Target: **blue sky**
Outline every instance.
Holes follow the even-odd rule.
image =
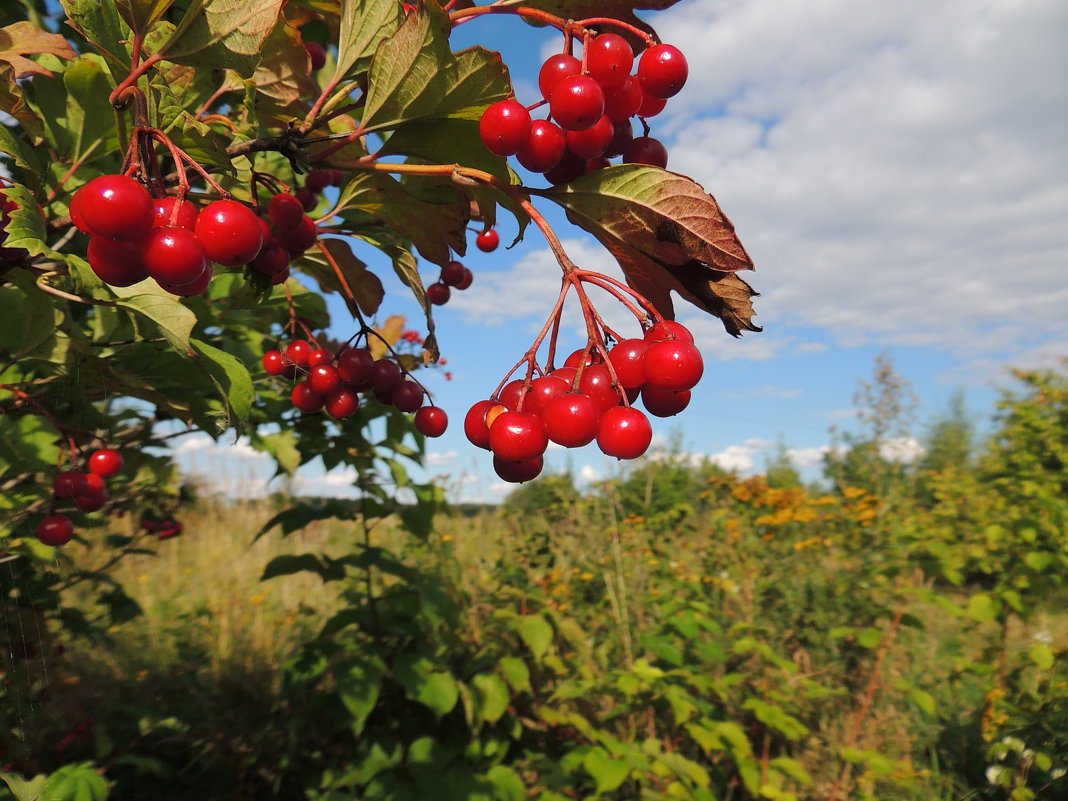
[[[686,450],[744,472],[760,470],[777,441],[784,442],[802,466],[816,464],[832,425],[848,429],[858,379],[869,379],[876,354],[887,353],[920,398],[915,435],[961,391],[980,422],[988,417],[1010,366],[1053,366],[1068,350],[1068,50],[1068,6],[1055,0],[953,0],[864,5],[842,0],[683,0],[675,8],[648,17],[664,41],[680,46],[690,61],[690,82],[653,123],[653,134],[668,144],[670,169],[692,176],[717,198],[758,267],[744,276],[762,295],[754,300],[763,332],[732,339],[717,321],[678,300],[678,318],[693,329],[705,358],[705,375],[685,413],[653,427],[660,441],[677,434]],[[487,255],[472,248],[463,261],[475,272],[475,283],[436,312],[439,340],[454,380],[432,375],[428,384],[450,416],[450,431],[429,444],[428,474],[445,474],[453,499],[498,501],[509,490],[492,473],[489,455],[466,443],[461,417],[472,403],[487,396],[529,345],[555,298],[560,273],[533,226],[521,246]],[[557,36],[508,17],[473,19],[454,32],[454,49],[478,43],[501,50],[522,102],[536,101],[536,71],[545,55],[558,50]],[[619,276],[612,258],[545,204],[541,204],[576,262]],[[612,474],[619,466],[591,447],[547,454],[548,469],[570,468],[589,481]],[[178,454],[189,469],[210,472],[219,460],[205,439],[190,438]],[[391,293],[382,311],[420,317],[386,264],[373,264]],[[296,482],[305,492],[345,492],[351,475],[324,476],[312,466]],[[242,479],[258,486],[270,471],[254,453],[237,451]],[[501,219],[502,241],[512,241],[514,222]],[[572,323],[568,340],[581,347],[582,337]],[[345,331],[343,312],[337,310],[337,331]]]

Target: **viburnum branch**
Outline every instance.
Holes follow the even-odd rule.
[[[112,301],[102,300],[84,297],[65,292],[47,283],[47,279],[60,274],[55,271],[48,271],[38,276],[35,282],[38,288],[47,293],[63,299],[88,305],[92,305],[116,307],[118,304]]]

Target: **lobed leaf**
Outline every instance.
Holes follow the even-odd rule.
[[[341,0],[340,15],[341,24],[338,39],[338,50],[335,80],[340,80],[364,69],[382,40],[392,35],[404,20],[402,5],[396,0]]]
[[[50,54],[66,60],[75,59],[77,53],[63,35],[49,33],[30,21],[19,21],[0,29],[0,62],[7,62],[13,68],[13,75],[16,79],[36,75],[48,76],[52,73],[40,64],[25,57],[32,54]]]
[[[244,78],[251,78],[261,59],[264,43],[271,31],[280,20],[283,0],[198,0],[191,4],[172,36],[160,49],[169,61],[193,66],[232,69]]]

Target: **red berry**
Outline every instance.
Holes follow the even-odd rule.
[[[510,410],[516,410],[525,394],[525,381],[522,379],[515,379],[504,386],[498,395],[499,402]]]
[[[92,235],[93,233],[86,223],[81,212],[81,206],[87,196],[79,191],[75,191],[70,200],[68,206],[68,212],[72,222],[78,230],[85,234]]]
[[[557,165],[545,173],[545,178],[552,184],[568,183],[585,174],[587,160],[565,149],[565,153]]]
[[[669,44],[658,44],[647,49],[641,56],[637,71],[638,79],[644,92],[652,97],[663,99],[672,97],[681,90],[688,76],[688,66],[685,58],[679,49]]]
[[[123,463],[122,455],[116,450],[108,448],[103,448],[95,451],[91,454],[87,462],[87,468],[91,473],[104,478],[112,477],[121,470]]]
[[[304,42],[304,48],[308,54],[310,65],[310,70],[313,72],[318,70],[325,66],[326,60],[326,53],[324,47],[319,43],[314,41]]]
[[[478,233],[476,240],[476,245],[479,250],[489,253],[495,251],[499,244],[499,234],[494,228],[488,228]]]
[[[623,163],[637,163],[666,168],[668,159],[667,150],[659,140],[646,136],[633,138],[623,151]]]
[[[442,269],[440,275],[440,282],[447,286],[454,287],[463,280],[465,267],[461,262],[453,260],[446,263]]]
[[[529,412],[505,411],[497,416],[489,427],[490,450],[501,459],[513,461],[523,461],[535,458],[544,453],[548,442],[543,421],[539,416]]]
[[[287,268],[281,272],[277,273],[271,277],[271,282],[272,286],[283,284],[290,276],[290,270]]]
[[[649,343],[664,341],[669,339],[676,338],[692,344],[694,340],[692,333],[683,325],[673,320],[664,320],[655,324],[646,331],[644,335],[644,340]]]
[[[591,128],[604,114],[604,95],[600,85],[592,78],[586,75],[574,75],[563,78],[554,91],[550,103],[550,113],[554,120],[566,131],[577,131]]]
[[[58,498],[68,498],[88,493],[89,489],[84,475],[77,471],[73,470],[68,470],[57,473],[53,480],[53,493]]]
[[[592,441],[596,435],[598,421],[601,415],[601,409],[585,394],[569,392],[548,400],[543,409],[542,415],[546,432],[549,439],[558,444],[567,447],[580,447]]]
[[[277,238],[294,258],[300,255],[314,245],[318,236],[318,231],[313,220],[305,215],[294,228],[277,231]]]
[[[310,212],[315,209],[319,201],[317,194],[307,187],[300,187],[293,192],[294,196],[301,204],[303,211]]]
[[[460,281],[455,284],[454,288],[461,291],[467,289],[473,283],[473,274],[471,270],[465,266],[463,268],[463,275]]]
[[[256,272],[269,277],[274,277],[284,272],[288,269],[291,259],[289,251],[282,245],[278,239],[273,236],[265,241],[259,253],[250,261],[249,266]]]
[[[321,363],[310,367],[307,381],[312,390],[323,396],[331,395],[341,387],[342,380],[339,371],[331,365]]]
[[[644,358],[644,365],[647,385],[655,389],[677,392],[690,389],[698,383],[703,373],[703,361],[699,350],[693,344],[677,339],[650,344]]]
[[[106,491],[101,491],[75,496],[73,499],[73,503],[80,511],[88,513],[97,511],[105,505],[107,501],[107,496]]]
[[[333,354],[328,350],[322,348],[318,348],[310,351],[308,358],[308,367],[312,368],[318,365],[322,365],[329,364],[333,359]]]
[[[304,208],[300,200],[291,194],[280,193],[272,196],[268,203],[268,215],[275,228],[280,230],[292,228],[299,224],[304,215]]]
[[[493,467],[496,474],[503,480],[510,483],[522,483],[536,478],[542,471],[544,462],[541,456],[526,460],[520,461],[505,460],[495,455],[493,459]]]
[[[162,198],[154,199],[153,204],[154,217],[152,227],[160,227],[173,225],[191,230],[193,230],[198,213],[198,209],[191,201],[184,199],[179,206],[177,215],[172,223],[173,210],[177,202],[177,198],[173,196],[166,196]]]
[[[417,430],[426,437],[440,437],[446,430],[448,421],[446,412],[441,408],[434,406],[424,406],[416,411],[414,418],[414,424]]]
[[[281,375],[286,371],[287,367],[283,360],[282,352],[276,350],[269,350],[262,355],[262,365],[265,372],[269,375],[276,376]]]
[[[80,217],[93,235],[136,242],[147,233],[154,219],[154,204],[147,190],[135,180],[121,175],[103,175],[95,178],[77,191],[82,197],[79,204]]]
[[[670,417],[676,415],[687,407],[691,398],[691,391],[685,390],[676,392],[661,390],[647,386],[642,388],[640,396],[643,405],[649,414],[659,417]]]
[[[298,339],[291,342],[286,348],[284,352],[284,358],[287,363],[299,367],[306,367],[308,363],[308,358],[312,348],[305,340]]]
[[[571,388],[577,373],[577,367],[569,366],[564,366],[556,369],[550,373],[550,375],[561,379]]]
[[[622,36],[610,33],[604,33],[595,37],[589,44],[585,51],[587,70],[591,76],[607,89],[621,86],[630,73],[634,59],[632,47]]]
[[[614,122],[624,121],[638,113],[644,96],[637,79],[632,76],[628,76],[621,85],[612,89],[606,89],[604,93],[605,97],[605,115]]]
[[[331,185],[335,187],[340,187],[344,180],[345,175],[343,171],[338,169],[330,169]]]
[[[165,226],[152,229],[143,241],[142,257],[147,273],[160,283],[175,286],[189,285],[201,279],[204,273],[209,267],[208,258],[199,236],[188,229],[175,226]]]
[[[304,413],[313,414],[322,410],[325,402],[323,396],[313,390],[307,381],[301,381],[293,386],[291,393],[291,401],[294,406]]]
[[[597,433],[597,445],[607,455],[622,459],[634,459],[645,453],[651,443],[652,431],[647,417],[638,409],[619,406],[606,411],[599,422]]]
[[[173,521],[163,525],[158,529],[157,536],[159,540],[164,540],[175,537],[180,535],[184,529],[184,525],[180,522],[173,522]]]
[[[392,405],[400,411],[409,413],[417,411],[424,403],[424,391],[418,384],[413,381],[405,379],[397,384],[392,391],[391,399]]]
[[[200,294],[206,290],[212,278],[212,272],[210,265],[205,267],[204,271],[199,278],[188,284],[177,285],[161,282],[160,286],[167,291],[173,294],[184,297],[190,297]]]
[[[583,364],[588,365],[595,363],[596,359],[592,350],[588,352],[584,348],[580,348],[569,354],[564,363],[564,367],[578,367]]]
[[[330,416],[336,419],[343,419],[350,416],[355,413],[359,406],[359,401],[357,395],[351,389],[345,388],[340,388],[325,398],[325,409]]]
[[[604,157],[599,157],[597,158],[591,159],[586,162],[585,173],[588,174],[607,167],[611,166],[610,160]]]
[[[629,119],[626,119],[613,123],[613,135],[603,155],[608,158],[612,158],[623,154],[626,148],[633,138],[633,133],[631,124]]]
[[[603,364],[593,364],[585,367],[579,381],[579,391],[593,400],[601,411],[605,411],[618,405],[620,401],[620,394],[612,384],[612,378],[607,366]]]
[[[531,126],[529,111],[514,99],[506,99],[490,105],[481,116],[479,124],[479,134],[486,148],[497,155],[506,156],[515,154],[523,145],[529,137]]]
[[[640,118],[645,119],[653,117],[659,114],[666,106],[667,100],[654,97],[642,90],[641,95],[641,100],[635,115]]]
[[[239,201],[227,199],[208,204],[198,215],[194,230],[201,241],[209,259],[224,266],[240,266],[248,263],[258,254],[263,244],[262,230],[258,219],[249,207]]]
[[[476,402],[465,415],[464,426],[465,435],[471,443],[477,447],[489,450],[490,446],[489,432],[486,420],[487,412],[498,404],[493,400],[484,400]]]
[[[550,121],[538,119],[533,121],[530,134],[523,146],[516,154],[518,160],[522,166],[533,172],[545,173],[557,165],[565,153],[566,147],[565,135],[561,128]]]
[[[374,358],[369,351],[364,348],[350,348],[341,352],[337,361],[337,369],[343,381],[351,387],[357,389],[362,389],[369,383],[375,362]]]
[[[582,131],[566,131],[566,141],[568,150],[581,157],[588,159],[594,159],[603,155],[612,139],[615,131],[613,124],[607,116],[603,116],[591,127]]]
[[[537,414],[542,414],[545,406],[549,400],[565,393],[570,389],[569,384],[561,378],[553,375],[546,375],[533,379],[531,386],[524,399],[524,410]]]
[[[402,371],[396,363],[386,357],[375,361],[372,369],[370,381],[373,390],[383,393],[390,393],[403,379]]]
[[[94,273],[103,281],[111,286],[126,287],[139,282],[148,277],[142,258],[142,247],[140,243],[134,243],[94,236],[89,241],[87,252],[87,260]]]
[[[632,338],[620,342],[609,351],[609,360],[612,364],[621,385],[628,389],[641,387],[646,381],[643,359],[650,345],[645,340]]]
[[[73,524],[67,515],[58,514],[46,517],[39,521],[35,529],[35,535],[40,542],[53,547],[67,544],[73,537]]]
[[[428,301],[434,305],[443,305],[448,302],[450,295],[450,289],[448,285],[439,281],[428,286],[426,290],[426,296]]]
[[[305,181],[305,187],[309,190],[316,193],[322,192],[325,188],[331,185],[333,176],[332,170],[320,169],[312,169],[309,172]]]
[[[548,58],[540,68],[538,80],[540,92],[545,100],[550,100],[555,89],[564,78],[580,74],[582,69],[580,60],[568,54],[556,54]]]

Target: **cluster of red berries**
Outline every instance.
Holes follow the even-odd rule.
[[[214,201],[199,210],[191,201],[171,196],[153,198],[140,183],[126,176],[113,174],[96,177],[73,194],[69,215],[77,228],[90,236],[86,260],[102,281],[114,286],[129,286],[150,277],[169,293],[189,297],[205,291],[212,277],[212,262],[229,268],[249,264],[259,259],[265,244],[272,246],[255,267],[259,271],[284,281],[289,260],[313,245],[317,234],[313,221],[303,215],[304,208],[297,202],[297,217],[282,216],[289,226],[269,225],[244,204],[231,198]]]
[[[18,261],[25,258],[29,254],[25,248],[12,248],[4,246],[8,236],[7,227],[11,220],[10,213],[20,208],[18,203],[6,197],[4,193],[0,190],[0,262]]]
[[[260,217],[256,218],[261,229],[262,245],[259,251],[248,263],[252,270],[270,278],[273,284],[279,284],[288,279],[290,262],[315,244],[318,234],[317,228],[313,220],[305,214],[307,207],[295,194],[277,193],[270,198],[267,207],[267,218]],[[310,207],[316,206],[314,199]]]
[[[143,518],[140,523],[142,529],[147,532],[156,534],[159,540],[164,540],[179,536],[184,531],[184,524],[171,518],[160,520],[155,520],[148,518]]]
[[[511,98],[491,104],[482,115],[479,127],[481,139],[490,152],[503,156],[514,155],[526,169],[543,174],[553,184],[564,183],[611,164],[608,159],[622,155],[623,162],[666,167],[668,154],[662,143],[648,135],[633,137],[631,118],[636,116],[644,120],[661,112],[670,98],[680,91],[688,76],[687,60],[676,47],[666,44],[653,44],[641,54],[635,74],[630,74],[635,60],[629,41],[614,33],[601,33],[588,40],[582,60],[568,53],[553,55],[543,63],[539,73],[539,87],[550,112],[551,120],[531,120],[530,109]]]
[[[473,283],[473,272],[459,261],[453,260],[446,263],[442,268],[437,282],[430,284],[426,290],[427,301],[435,305],[444,305],[450,298],[452,289],[463,291]]]
[[[120,452],[109,448],[102,448],[93,452],[87,461],[85,474],[74,469],[61,471],[53,478],[53,493],[56,500],[70,499],[75,507],[83,512],[94,512],[102,508],[108,499],[105,480],[117,474],[122,468],[123,460]],[[35,536],[45,545],[58,546],[68,543],[73,535],[73,523],[67,515],[61,513],[47,516],[37,523]]]
[[[324,348],[314,348],[305,340],[297,339],[289,343],[284,350],[270,350],[263,354],[262,366],[269,375],[299,379],[292,389],[290,398],[294,407],[306,414],[314,414],[324,410],[332,417],[339,420],[352,416],[360,406],[359,392],[368,393],[378,402],[408,413],[415,413],[414,422],[418,431],[428,437],[440,437],[447,428],[446,412],[437,406],[424,406],[425,392],[419,384],[405,376],[405,370],[395,361],[386,357],[375,359],[370,350],[360,347],[346,347],[336,354]]]
[[[311,212],[318,204],[320,194],[328,187],[339,187],[344,179],[344,173],[340,170],[329,168],[316,168],[309,171],[304,186],[296,188],[292,194],[302,203],[304,212]]]
[[[654,416],[673,416],[689,405],[691,391],[703,374],[703,360],[688,329],[672,321],[662,321],[649,328],[641,339],[623,340],[608,351],[608,364],[596,361],[590,348],[572,352],[563,366],[530,380],[517,379],[505,385],[496,398],[477,402],[467,413],[464,423],[465,434],[474,445],[492,451],[494,471],[504,480],[517,483],[539,476],[543,466],[543,454],[550,441],[569,448],[583,446],[595,440],[602,453],[622,459],[634,459],[644,454],[651,443],[652,429],[644,412],[630,405],[640,398],[647,411]]]

